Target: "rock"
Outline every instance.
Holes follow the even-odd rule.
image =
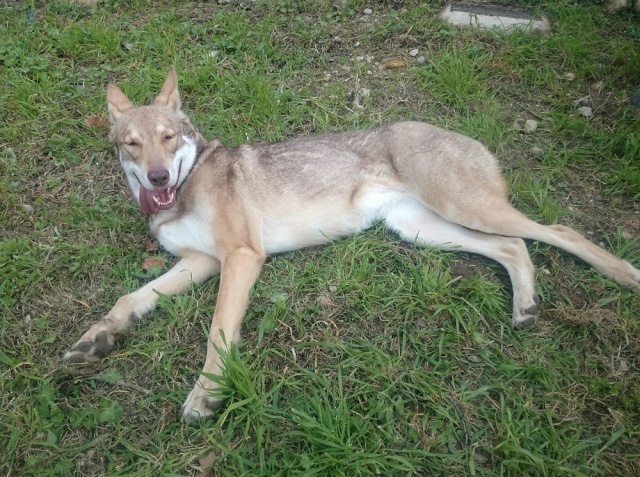
[[[333,293],[337,292],[338,288],[337,286],[333,285],[329,285],[328,288],[329,292]]]
[[[32,214],[34,211],[34,207],[29,204],[23,204],[22,207],[24,211],[30,214]]]
[[[420,64],[424,64],[426,60],[424,56],[419,56],[416,61]]]
[[[535,15],[531,12],[521,9],[515,15],[513,10],[500,5],[477,5],[477,3],[487,3],[483,2],[471,2],[476,5],[464,5],[468,2],[450,2],[439,15],[440,18],[455,26],[486,29],[494,31],[498,30],[502,33],[509,34],[515,31],[532,32],[550,32],[550,21],[545,17]]]
[[[563,75],[563,78],[569,81],[571,81],[575,80],[576,76],[574,73],[568,72]]]
[[[415,49],[412,49],[409,53],[410,56],[415,57],[418,55],[419,51],[416,47]]]
[[[370,8],[365,8],[363,11],[364,14],[367,15],[371,15],[373,12],[374,11]]]
[[[387,69],[398,69],[406,67],[408,65],[407,61],[400,59],[393,59],[386,62],[385,61],[384,67]]]
[[[535,158],[540,157],[544,154],[544,150],[542,148],[535,146],[531,148],[531,153]]]
[[[528,133],[535,132],[533,131],[537,130],[538,125],[537,121],[530,119],[525,121],[523,126],[523,130]]]
[[[477,364],[482,362],[483,361],[481,357],[477,355],[473,354],[471,354],[467,356],[468,361],[472,362]]]
[[[621,237],[625,240],[631,240],[633,239],[633,235],[630,233],[626,231],[623,231],[621,235]]]
[[[584,117],[591,117],[593,114],[592,108],[587,106],[583,106],[579,108],[578,109],[579,113]]]
[[[590,84],[590,91],[594,93],[598,93],[601,92],[604,87],[604,82],[602,81],[596,81]]]

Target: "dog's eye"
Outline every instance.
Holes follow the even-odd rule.
[[[165,140],[168,141],[172,140],[175,136],[175,134],[166,134],[164,137]]]
[[[132,147],[137,145],[137,143],[135,141],[131,140],[129,141],[125,141],[125,145],[130,146]]]

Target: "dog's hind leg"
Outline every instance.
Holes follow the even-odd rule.
[[[387,226],[396,232],[405,240],[420,246],[428,246],[451,251],[462,251],[480,254],[496,261],[506,268],[511,280],[513,289],[513,306],[512,325],[517,328],[534,326],[538,300],[535,289],[535,271],[525,244],[522,239],[489,234],[469,229],[446,220],[416,200],[407,198],[391,208],[385,216]]]
[[[455,214],[455,221],[470,228],[492,234],[496,234],[540,241],[564,250],[578,257],[605,275],[621,285],[632,288],[640,293],[640,271],[627,262],[611,254],[582,236],[571,228],[561,225],[543,225],[533,221],[511,206],[506,199],[494,198],[489,202],[482,203],[470,210]]]
[[[192,283],[202,282],[208,278],[218,273],[220,269],[220,263],[215,258],[198,253],[191,253],[182,257],[171,270],[134,292],[119,298],[115,305],[106,316],[92,326],[64,356],[65,360],[72,363],[80,363],[96,361],[105,356],[113,346],[115,333],[126,328],[131,324],[138,321],[142,316],[155,308],[158,300],[158,294],[169,295],[175,295],[188,289]]]

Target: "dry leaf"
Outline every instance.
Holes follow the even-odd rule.
[[[400,59],[395,59],[387,61],[384,65],[385,69],[398,69],[406,67],[408,64],[408,62],[404,60]]]
[[[153,240],[149,239],[145,241],[145,251],[148,253],[154,252],[158,250],[159,248],[159,244],[157,240]]]
[[[142,269],[147,270],[156,265],[162,267],[160,268],[164,268],[166,261],[167,260],[161,257],[150,257],[145,259],[143,264],[142,265]]]
[[[110,124],[106,116],[102,115],[89,115],[84,118],[84,122],[86,126],[90,128],[94,128],[109,131],[110,129]]]
[[[211,475],[209,468],[213,465],[218,455],[214,452],[212,452],[207,455],[199,460],[200,469],[199,477],[207,477]]]

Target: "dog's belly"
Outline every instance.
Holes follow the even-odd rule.
[[[322,202],[302,203],[292,200],[285,205],[281,204],[277,211],[265,218],[263,229],[263,244],[267,254],[287,251],[326,243],[338,238],[359,233],[385,217],[393,207],[405,200],[411,200],[407,193],[383,187],[372,186],[360,190],[348,197],[334,197]]]

